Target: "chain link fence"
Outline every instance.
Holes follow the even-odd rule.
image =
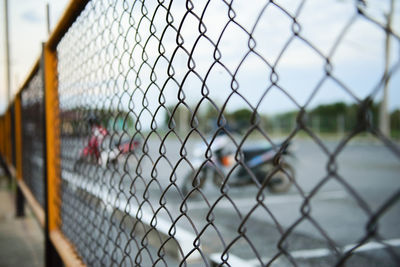
[[[45,198],[45,169],[44,124],[44,95],[43,74],[42,69],[38,69],[26,86],[21,93],[21,103],[22,145],[23,149],[22,158],[22,175],[23,179],[40,205],[44,208]]]
[[[389,1],[260,1],[249,4],[244,1],[119,1],[90,0],[81,13],[55,45],[56,61],[46,61],[57,74],[57,81],[50,82],[58,91],[58,100],[48,107],[44,103],[44,74],[41,66],[21,93],[22,117],[23,178],[43,208],[45,201],[45,112],[56,112],[57,122],[46,122],[59,127],[59,140],[55,140],[56,174],[60,179],[56,187],[56,199],[47,200],[59,208],[58,226],[87,266],[280,266],[397,266],[400,261],[400,200],[399,97],[399,48],[398,7]]]
[[[354,137],[367,133],[382,141],[392,153],[390,157],[398,164],[399,154],[398,146],[379,131],[371,116],[374,102],[385,81],[397,71],[398,59],[391,61],[389,70],[374,83],[368,84],[369,92],[358,93],[358,85],[348,84],[336,70],[342,71],[341,50],[348,36],[359,28],[366,34],[369,29],[380,34],[382,44],[387,33],[398,46],[398,34],[386,30],[385,25],[369,15],[369,8],[361,2],[351,3],[330,3],[336,10],[326,10],[323,4],[303,1],[293,4],[264,1],[251,7],[241,2],[209,1],[191,2],[147,1],[123,2],[91,1],[57,46],[61,121],[62,229],[88,265],[160,265],[212,264],[233,265],[241,259],[255,265],[282,264],[302,265],[305,260],[295,254],[302,250],[320,248],[328,251],[323,257],[310,260],[322,264],[338,264],[368,261],[354,252],[364,244],[373,241],[383,246],[389,262],[396,263],[399,259],[398,251],[384,240],[376,226],[386,210],[398,208],[399,191],[394,192],[379,206],[374,208],[340,172],[337,157]],[[334,182],[350,197],[367,220],[358,226],[365,229],[351,247],[345,247],[319,220],[318,209],[315,215],[312,204],[326,184]],[[333,148],[326,145],[310,112],[319,93],[332,89],[346,97],[355,108],[354,118]],[[299,135],[309,140],[327,160],[316,161],[326,172],[321,176],[313,176],[313,185],[306,190],[296,178],[294,167],[287,155],[288,149]],[[294,222],[287,224],[267,201],[276,192],[285,192],[289,190],[300,199]],[[290,107],[293,111],[288,127],[279,134],[268,119],[269,105]],[[335,14],[340,26],[328,29],[310,25],[332,19]],[[304,224],[316,231],[318,238],[309,237],[296,230]],[[323,14],[312,22],[312,12]],[[323,39],[316,38],[315,34],[324,34]],[[291,88],[296,82],[300,88]],[[243,207],[244,196],[248,203]],[[298,71],[289,70],[294,65]]]

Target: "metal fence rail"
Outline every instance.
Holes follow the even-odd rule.
[[[399,30],[378,12],[373,1],[334,1],[322,4],[317,1],[299,1],[293,3],[265,1],[249,4],[242,1],[93,1],[72,1],[44,48],[39,67],[33,71],[17,97],[21,101],[22,149],[18,149],[18,126],[14,128],[15,168],[21,155],[23,180],[46,214],[46,231],[63,260],[76,256],[74,263],[92,266],[211,266],[280,266],[347,265],[360,266],[382,263],[394,267],[400,262],[399,239],[400,184],[397,180],[400,157],[396,128],[391,132],[381,132],[378,106],[390,80],[397,82],[400,63],[397,49],[400,45]],[[0,120],[1,155],[11,160],[12,148],[6,145],[11,121],[17,125],[19,113],[14,111]],[[317,105],[332,98],[346,99],[344,104]],[[365,140],[381,144],[369,150],[360,144]],[[295,146],[299,147],[297,161],[289,156]],[[381,6],[390,13],[395,8],[387,2]],[[384,164],[374,158],[374,154],[385,158]]]

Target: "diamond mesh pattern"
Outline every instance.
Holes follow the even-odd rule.
[[[21,93],[21,105],[22,141],[22,145],[23,149],[22,162],[23,179],[41,206],[44,207],[44,126],[43,116],[44,108],[44,89],[42,77],[42,71],[40,68]]]
[[[213,262],[225,266],[234,265],[238,258],[250,265],[291,265],[295,266],[359,264],[378,262],[380,256],[363,254],[367,247],[379,247],[386,264],[396,265],[399,261],[399,252],[391,239],[398,238],[399,231],[394,229],[390,237],[386,231],[398,222],[400,189],[399,182],[394,181],[384,196],[375,197],[376,192],[353,180],[363,174],[349,171],[346,166],[358,166],[375,173],[378,180],[382,170],[380,166],[368,166],[367,156],[372,152],[353,144],[366,136],[380,144],[374,152],[384,157],[398,177],[400,153],[398,145],[378,129],[373,111],[387,81],[399,74],[399,35],[395,28],[389,28],[370,2],[331,1],[332,10],[315,1],[294,1],[290,3],[275,1],[261,1],[249,4],[241,1],[95,1],[90,2],[57,46],[61,132],[61,189],[62,231],[76,247],[82,258],[89,266],[209,265]],[[344,124],[341,135],[331,142],[321,130],[330,120],[322,121],[311,112],[317,104],[338,96],[351,103],[354,111],[353,120]],[[381,65],[368,69],[375,61],[369,61],[370,50],[356,49],[351,45],[352,37],[373,50],[372,54],[384,62],[384,49],[380,46],[367,46],[375,42],[383,43],[388,34],[395,50],[385,71]],[[254,167],[250,161],[247,145],[272,146],[272,160],[262,168]],[[345,195],[345,199],[328,206],[324,205],[325,188],[335,188]],[[224,166],[217,148],[222,139],[225,143],[221,146],[231,148],[231,166]],[[274,194],[268,191],[286,191],[272,186],[278,176],[291,185],[289,193]],[[292,144],[299,144],[299,163],[293,163],[285,154]],[[294,110],[290,119],[271,119],[272,115],[285,109]],[[359,234],[352,238],[335,226],[353,228]],[[231,114],[246,108],[245,119],[239,120]],[[252,187],[234,184],[238,177],[243,177]],[[294,205],[273,206],[281,200]],[[375,75],[374,79],[367,77],[371,72]],[[195,155],[198,146],[202,151]]]

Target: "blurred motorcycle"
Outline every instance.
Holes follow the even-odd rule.
[[[75,172],[82,163],[88,163],[97,164],[105,167],[111,164],[115,165],[120,157],[129,153],[135,150],[140,146],[140,142],[136,140],[131,140],[128,138],[116,138],[115,134],[113,139],[105,128],[101,126],[97,119],[93,118],[89,118],[89,124],[91,128],[91,134],[89,140],[87,144],[82,150],[79,157],[74,166]]]
[[[212,145],[212,157],[208,160],[204,158],[204,147],[198,146],[194,149],[194,159],[190,161],[195,170],[186,175],[182,187],[182,194],[187,195],[190,191],[191,195],[196,195],[194,188],[200,189],[203,188],[206,180],[212,179],[214,185],[219,188],[224,183],[227,176],[229,176],[228,185],[232,187],[238,187],[255,184],[255,178],[260,185],[266,183],[265,186],[270,191],[276,193],[283,192],[287,192],[290,188],[295,178],[295,173],[293,167],[282,158],[292,154],[289,149],[291,143],[282,143],[273,147],[257,147],[240,149],[241,159],[242,165],[235,158],[237,149],[228,147],[229,137],[225,135],[220,135],[215,138]],[[278,159],[276,156],[278,150],[280,154],[279,162],[274,162]]]

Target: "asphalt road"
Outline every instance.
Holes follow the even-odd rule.
[[[276,194],[265,191],[264,199],[257,200],[258,189],[254,186],[232,187],[222,199],[221,191],[207,180],[201,194],[183,201],[184,196],[179,194],[184,178],[191,170],[190,164],[196,158],[193,154],[198,139],[187,141],[184,151],[178,139],[170,140],[161,145],[161,141],[154,138],[148,140],[145,154],[141,153],[120,160],[118,165],[105,168],[95,165],[81,166],[78,177],[72,169],[73,161],[64,160],[63,177],[70,185],[71,195],[78,190],[83,202],[87,198],[85,194],[94,195],[104,203],[104,207],[94,206],[88,209],[107,209],[99,223],[106,231],[98,247],[105,246],[110,239],[119,243],[120,252],[101,257],[102,263],[113,262],[112,256],[122,259],[125,251],[137,256],[138,247],[128,240],[131,232],[137,232],[134,240],[139,242],[147,237],[150,241],[139,260],[150,263],[157,259],[157,246],[167,247],[165,239],[174,223],[177,240],[183,240],[180,246],[184,254],[192,250],[195,237],[200,234],[201,249],[206,259],[193,252],[193,265],[202,265],[202,261],[214,258],[217,263],[221,253],[230,244],[228,264],[259,266],[261,261],[265,264],[281,251],[290,252],[291,258],[283,255],[274,262],[279,266],[288,266],[290,259],[302,266],[317,266],[334,264],[337,260],[332,248],[333,244],[340,253],[346,252],[366,236],[367,227],[371,218],[385,203],[392,196],[400,190],[400,159],[382,144],[363,142],[354,142],[347,145],[332,159],[313,141],[298,139],[292,145],[294,157],[289,159],[295,170],[296,182],[287,193]],[[397,199],[378,219],[377,232],[380,238],[368,240],[348,261],[353,266],[397,266],[397,262],[379,241],[384,241],[391,245],[395,254],[400,255],[400,200]],[[152,238],[144,234],[157,218],[157,231],[161,233]],[[325,141],[328,152],[333,153],[338,145],[335,141]],[[127,218],[140,218],[142,229],[140,234],[133,220],[128,224]],[[172,264],[177,263],[177,257],[169,254],[163,257]],[[306,202],[305,197],[310,195],[318,185],[318,189]],[[251,141],[248,145],[260,145],[260,141]],[[328,175],[328,170],[335,168],[334,175]],[[169,251],[178,251],[172,244]]]

